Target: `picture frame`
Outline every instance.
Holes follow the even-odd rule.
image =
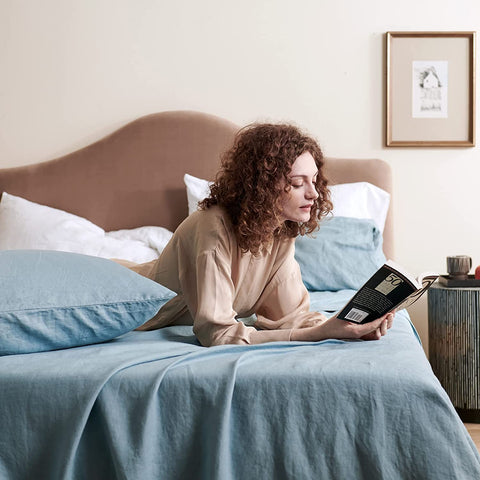
[[[475,32],[386,32],[386,147],[475,147]]]

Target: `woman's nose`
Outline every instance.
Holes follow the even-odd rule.
[[[313,200],[317,199],[319,195],[315,187],[315,184],[310,184],[309,187],[306,192],[306,197]]]

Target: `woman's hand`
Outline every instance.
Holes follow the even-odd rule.
[[[387,330],[391,328],[395,314],[395,311],[385,315],[385,319],[382,323],[379,328],[359,338],[366,340],[379,340],[383,336],[387,334]]]
[[[387,333],[388,329],[392,327],[395,312],[391,312],[376,320],[365,324],[356,324],[343,320],[339,319],[335,316],[330,318],[323,322],[309,328],[295,329],[292,333],[291,340],[304,341],[318,341],[328,339],[351,339],[378,340]]]

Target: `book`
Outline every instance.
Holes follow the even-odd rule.
[[[399,310],[408,307],[421,297],[426,290],[436,281],[439,275],[431,272],[424,273],[415,278],[402,267],[389,259],[385,264],[375,272],[340,311],[337,315],[338,318],[359,324],[371,322],[394,310]]]

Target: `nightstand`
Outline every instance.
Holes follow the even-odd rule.
[[[435,283],[428,291],[429,360],[435,374],[448,394],[452,402],[463,421],[480,423],[480,390],[479,386],[480,370],[480,287],[448,287]]]

